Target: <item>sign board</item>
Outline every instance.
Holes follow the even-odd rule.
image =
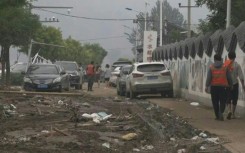
[[[143,54],[143,62],[151,62],[152,60],[152,54],[153,50],[157,47],[157,32],[155,31],[144,31],[144,39]]]

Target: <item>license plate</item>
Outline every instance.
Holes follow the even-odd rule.
[[[40,84],[39,83],[38,88],[43,89],[49,88],[48,87],[48,85],[44,84]]]
[[[149,80],[153,80],[158,79],[158,76],[148,76],[147,79]]]

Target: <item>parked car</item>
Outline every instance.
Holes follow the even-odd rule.
[[[30,65],[26,73],[25,74],[24,80],[24,84],[23,86],[24,90],[31,91],[35,90],[42,91],[63,91],[63,89],[68,90],[70,89],[70,85],[69,76],[62,67],[54,64],[33,64],[31,65]]]
[[[111,67],[112,71],[117,67],[121,67],[127,65],[132,65],[132,62],[130,61],[117,61],[113,63]]]
[[[165,96],[168,95],[168,97],[173,97],[173,83],[172,78],[170,72],[163,63],[159,62],[147,62],[145,63],[138,63],[134,64],[126,80],[126,96],[132,98],[133,98],[140,94],[161,94],[161,96]]]
[[[75,61],[58,61],[54,63],[61,66],[65,69],[65,70],[70,76],[70,85],[76,89],[80,89],[82,88],[83,80],[84,73],[80,72],[84,70],[80,70],[79,66],[78,65]]]
[[[111,72],[111,76],[109,80],[109,84],[114,87],[116,87],[117,83],[116,85],[117,78],[120,72],[121,67],[119,67],[121,66],[117,67],[114,69],[115,70]]]
[[[119,74],[117,78],[116,85],[117,83],[116,87],[117,85],[117,94],[122,96],[125,95],[126,85],[126,78],[128,75],[132,67],[132,65],[126,65],[122,67]]]
[[[11,66],[10,68],[10,72],[15,73],[21,73],[26,71],[27,63],[24,63],[21,62],[17,63]]]

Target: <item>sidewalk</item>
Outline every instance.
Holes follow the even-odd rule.
[[[244,118],[232,119],[233,120],[218,121],[214,120],[214,113],[212,108],[211,107],[203,106],[204,105],[194,106],[190,105],[191,102],[185,101],[178,99],[166,99],[162,98],[162,99],[158,98],[149,98],[150,101],[162,107],[167,108],[173,110],[173,112],[189,121],[190,124],[199,129],[208,131],[217,135],[230,141],[231,142],[224,145],[224,146],[233,153],[245,153],[245,120]]]
[[[194,106],[190,105],[191,101],[185,101],[181,99],[174,99],[162,98],[158,96],[145,97],[150,101],[162,107],[167,108],[171,110],[178,115],[186,119],[190,124],[199,129],[213,133],[224,139],[228,140],[230,143],[225,144],[224,146],[233,153],[245,153],[245,119],[241,118],[230,120],[226,120],[226,116],[224,121],[218,121],[214,120],[214,113],[212,108],[207,106],[200,105],[198,106]],[[117,96],[116,92],[116,88],[113,87],[105,89],[103,83],[99,89],[97,85],[98,84],[94,84],[93,92],[86,92],[86,86],[84,86],[84,92],[90,94],[94,96],[107,97],[115,97]]]

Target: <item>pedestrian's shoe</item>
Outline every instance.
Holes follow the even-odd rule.
[[[231,119],[232,113],[230,111],[227,116],[227,119],[230,120]]]

